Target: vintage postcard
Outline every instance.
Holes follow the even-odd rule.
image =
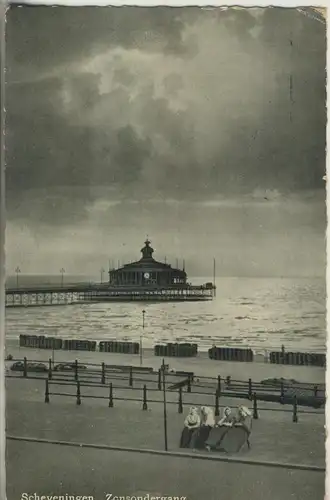
[[[321,500],[325,498],[326,225],[326,9],[309,7],[241,7],[45,6],[11,4],[6,12],[5,87],[6,236],[5,327],[4,353],[6,440],[6,500],[221,500],[244,498],[256,500]]]

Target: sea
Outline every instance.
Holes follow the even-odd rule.
[[[326,290],[325,279],[287,278],[236,278],[218,277],[216,282],[217,288],[216,297],[211,301],[199,302],[139,303],[135,302],[79,304],[58,306],[47,306],[19,308],[7,308],[5,322],[7,339],[17,339],[20,334],[53,336],[65,339],[73,338],[99,341],[104,340],[134,341],[139,342],[142,335],[144,347],[152,347],[156,343],[179,342],[190,342],[197,343],[200,351],[207,350],[214,345],[226,347],[250,347],[257,353],[281,348],[284,344],[286,351],[317,352],[324,352],[326,348]],[[60,278],[56,276],[42,276],[19,276],[20,284],[27,287],[29,283],[38,284],[59,283]],[[209,278],[191,278],[192,284],[200,284],[213,280]],[[91,280],[65,276],[66,283],[87,281]],[[7,280],[7,286],[14,285],[16,277],[12,277]]]

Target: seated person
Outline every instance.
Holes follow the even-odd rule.
[[[235,418],[235,426],[240,426],[244,428],[246,430],[247,434],[247,442],[249,449],[250,447],[249,436],[250,436],[252,429],[252,416],[251,412],[248,408],[244,406],[240,406],[238,409],[237,414]]]
[[[233,425],[229,427],[227,431],[224,435],[221,441],[221,449],[227,453],[238,453],[244,446],[247,442],[249,449],[250,447],[249,438],[251,431],[252,424],[251,413],[249,409],[241,405],[238,409],[234,419]]]
[[[235,418],[233,415],[230,407],[227,407],[224,409],[223,416],[217,423],[217,427],[224,426],[232,426],[235,420]]]
[[[184,422],[184,428],[181,435],[180,444],[180,448],[189,448],[190,442],[191,442],[191,438],[195,430],[200,428],[200,418],[198,414],[198,411],[196,407],[191,407],[187,416]]]
[[[252,425],[252,416],[251,412],[248,408],[244,406],[240,406],[237,411],[237,413],[235,417],[235,422],[234,420],[235,425],[241,425],[245,427],[248,433],[252,432],[251,431]]]
[[[218,421],[216,425],[212,428],[210,432],[207,440],[205,444],[208,451],[213,450],[221,450],[221,441],[223,437],[230,427],[232,427],[235,420],[230,408],[226,407],[224,410],[222,418]]]
[[[201,409],[201,424],[199,428],[194,432],[191,440],[190,447],[196,449],[205,449],[205,444],[208,438],[211,429],[215,426],[215,422],[213,410],[211,408],[203,406]]]

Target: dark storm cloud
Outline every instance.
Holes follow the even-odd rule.
[[[14,79],[16,74],[20,75],[20,65],[26,71],[44,71],[45,67],[66,63],[76,60],[83,59],[109,47],[118,46],[129,48],[137,46],[144,50],[162,50],[166,52],[178,52],[183,49],[181,38],[183,24],[176,9],[163,7],[155,8],[89,7],[78,8],[73,7],[16,6],[11,8],[7,16],[8,68]]]
[[[115,188],[115,197],[134,194],[139,197],[157,194],[181,199],[204,198],[224,193],[253,191],[257,188],[297,191],[322,187],[325,167],[325,26],[292,10],[268,9],[260,16],[248,10],[204,11],[197,9],[151,8],[77,8],[24,7],[11,9],[7,17],[7,201],[9,218],[34,217],[61,223],[67,216],[84,218],[89,205],[99,196],[94,188],[98,186]],[[42,201],[46,188],[51,200]],[[98,64],[98,56],[108,55]]]

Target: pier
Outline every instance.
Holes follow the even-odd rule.
[[[60,285],[48,285],[25,287],[20,287],[18,278],[20,269],[16,268],[17,276],[16,287],[6,288],[6,307],[19,307],[61,305],[81,303],[106,302],[145,301],[153,302],[157,301],[171,302],[212,300],[216,293],[215,278],[215,262],[214,266],[214,276],[213,283],[209,282],[202,285],[193,285],[187,281],[184,260],[182,269],[174,268],[169,264],[157,261],[153,257],[154,250],[150,247],[151,242],[147,239],[144,246],[141,250],[142,256],[140,260],[125,265],[116,269],[108,267],[109,281],[105,283],[96,283],[64,284],[64,268],[61,269],[62,278]]]
[[[84,284],[86,285],[51,286],[12,288],[6,288],[6,307],[20,307],[43,306],[68,305],[82,303],[105,302],[142,301],[163,301],[167,302],[212,300],[213,296],[213,289],[205,286],[200,286],[186,285],[185,287],[171,286],[164,287],[155,285],[149,287],[115,286],[110,286],[107,284]]]

